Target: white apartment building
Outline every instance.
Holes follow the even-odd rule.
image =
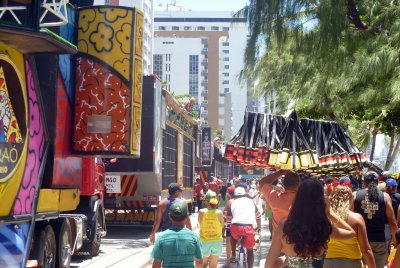
[[[230,139],[239,129],[243,122],[243,117],[247,106],[250,111],[254,105],[248,103],[247,88],[240,85],[239,74],[244,65],[243,60],[247,37],[247,23],[245,18],[232,18],[233,13],[229,12],[197,11],[184,11],[180,8],[170,9],[166,11],[155,11],[154,22],[154,42],[153,71],[167,84],[167,88],[177,94],[190,94],[196,98],[201,116],[202,124],[210,126],[214,130],[223,130],[226,139]]]
[[[143,74],[145,75],[153,73],[153,61],[152,57],[153,53],[154,24],[153,26],[154,20],[154,13],[153,0],[94,0],[94,5],[110,5],[131,7],[135,7],[143,11],[144,16],[143,21],[144,19],[143,47]]]

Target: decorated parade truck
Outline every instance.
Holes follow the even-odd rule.
[[[167,187],[172,182],[179,182],[183,189],[182,196],[188,200],[190,206],[193,199],[193,180],[196,134],[199,120],[190,115],[178,101],[167,91],[162,89],[160,80],[155,76],[143,76],[143,111],[141,121],[142,138],[140,148],[140,158],[134,159],[118,158],[115,164],[106,167],[106,184],[107,192],[105,197],[106,219],[106,225],[129,225],[152,226],[154,222],[156,207],[159,201],[168,196]]]
[[[80,253],[92,256],[99,254],[101,238],[106,233],[104,212],[105,164],[113,157],[139,158],[140,154],[141,116],[143,14],[137,9],[106,6],[79,7],[80,1],[54,0],[8,0],[0,3],[0,267],[69,267],[72,254]]]

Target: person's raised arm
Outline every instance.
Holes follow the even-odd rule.
[[[365,263],[368,267],[369,268],[375,268],[376,266],[374,256],[370,245],[368,239],[367,235],[365,222],[363,218],[360,214],[356,213],[352,213],[352,216],[356,224],[356,228],[357,238],[360,248],[362,255],[364,258]]]
[[[384,193],[384,199],[386,210],[386,214],[390,230],[392,237],[392,242],[394,238],[397,230],[397,223],[394,215],[394,211],[392,206],[392,202],[390,196],[386,193]]]
[[[150,238],[151,243],[154,244],[155,240],[155,234],[159,229],[161,223],[162,217],[166,209],[166,203],[163,199],[158,205],[156,211],[156,216],[151,233]]]
[[[280,177],[291,171],[288,170],[282,170],[282,169],[278,171],[270,174],[266,176],[261,179],[260,178],[259,185],[261,189],[264,184],[271,184]]]

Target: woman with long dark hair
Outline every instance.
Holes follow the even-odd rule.
[[[329,211],[329,205],[327,200],[324,196],[323,188],[320,182],[315,179],[307,179],[300,184],[293,204],[287,220],[279,225],[273,237],[272,244],[265,264],[265,268],[274,268],[281,267],[285,263],[288,268],[322,268],[324,257],[329,239],[332,238],[339,240],[350,239],[355,236],[354,230],[344,221],[335,214]],[[285,256],[280,257],[283,252]]]
[[[372,170],[364,174],[364,183],[366,188],[353,193],[354,203],[353,201],[354,212],[361,214],[366,224],[366,229],[369,243],[372,249],[376,265],[377,268],[382,268],[386,265],[387,259],[387,246],[385,236],[385,223],[388,222],[392,236],[394,237],[397,230],[397,226],[392,205],[392,202],[389,195],[378,190],[377,186],[378,182],[378,174]]]

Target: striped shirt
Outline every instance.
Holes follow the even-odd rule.
[[[198,235],[192,231],[186,228],[182,227],[172,227],[166,231],[162,231],[155,242],[151,255],[152,259],[162,260],[162,264],[164,268],[175,267],[194,267],[194,258],[201,259],[203,258],[201,248],[201,244],[200,239]]]

